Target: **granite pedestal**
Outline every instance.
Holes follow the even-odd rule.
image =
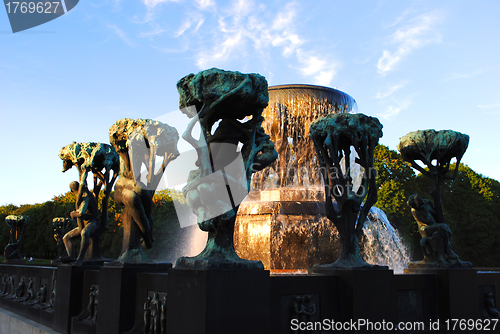
[[[404,274],[434,274],[437,278],[437,297],[439,308],[439,318],[444,319],[476,319],[480,318],[477,286],[478,286],[477,277],[477,270],[473,269],[406,269]]]
[[[120,334],[131,330],[134,326],[135,317],[137,276],[140,273],[165,273],[173,266],[169,263],[154,263],[150,264],[125,264],[122,266],[101,266],[99,273],[99,316],[97,322],[97,334]]]
[[[261,270],[190,270],[174,269],[169,272],[167,288],[167,333],[180,333],[201,334],[206,333],[229,334],[265,334],[269,333],[270,297],[269,271]]]

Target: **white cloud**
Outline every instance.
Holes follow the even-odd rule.
[[[450,81],[460,79],[464,79],[469,78],[473,75],[472,74],[458,73],[455,72],[453,73],[444,79],[444,81]]]
[[[217,6],[214,0],[193,0],[188,14],[176,28],[170,29],[156,23],[155,12],[155,7],[162,3],[183,1],[181,0],[140,0],[147,8],[147,13],[143,19],[135,18],[135,23],[143,24],[147,23],[151,25],[151,30],[140,34],[139,37],[155,37],[161,35],[167,31],[172,31],[171,36],[178,38],[182,48],[153,47],[164,52],[186,52],[191,49],[196,66],[202,69],[213,67],[227,68],[232,60],[239,60],[250,57],[258,57],[265,65],[278,54],[285,57],[286,64],[300,75],[307,77],[316,84],[329,85],[336,74],[339,64],[330,54],[322,52],[318,46],[312,45],[306,40],[298,30],[300,26],[301,9],[298,2],[293,1],[281,6],[276,10],[270,5],[249,0],[238,0],[223,6]]]
[[[447,77],[442,80],[444,81],[449,81],[463,79],[467,79],[472,78],[485,73],[489,73],[498,68],[495,66],[487,66],[489,67],[485,67],[474,70],[467,73],[459,73],[455,72],[451,74]]]
[[[406,82],[404,81],[400,83],[387,88],[385,91],[381,92],[377,92],[376,97],[378,99],[382,99],[388,97],[394,93],[398,90],[406,85]]]
[[[336,73],[339,63],[327,55],[322,53],[313,46],[307,45],[307,41],[297,32],[297,22],[300,12],[297,3],[291,2],[280,8],[276,13],[271,12],[269,8],[262,4],[258,5],[251,1],[240,0],[225,8],[220,9],[217,21],[217,28],[213,30],[209,39],[200,45],[211,45],[200,49],[195,56],[196,64],[199,68],[224,67],[233,59],[239,59],[248,53],[258,57],[265,61],[273,54],[279,53],[288,59],[291,67],[297,70],[300,75],[311,78],[316,84],[329,85]],[[178,30],[186,34],[190,22],[185,21]]]
[[[143,3],[149,8],[153,8],[157,6],[158,4],[170,2],[180,2],[180,0],[142,0]]]
[[[392,99],[393,105],[388,106],[385,110],[384,112],[378,114],[378,116],[387,120],[389,120],[396,116],[402,111],[408,109],[412,102],[412,98],[410,97],[406,97],[405,99],[401,100]]]
[[[303,63],[303,67],[301,69],[302,74],[308,76],[313,75],[319,72],[326,64],[327,63],[323,60],[322,60],[315,56],[300,56],[299,54],[299,60]]]
[[[117,26],[112,24],[108,24],[107,27],[113,31],[119,38],[129,46],[132,47],[136,46],[135,45],[133,42],[127,35],[124,31]]]
[[[336,71],[331,70],[327,70],[325,71],[321,71],[314,77],[315,79],[315,83],[319,85],[328,86],[331,82],[334,76],[335,72]]]
[[[380,117],[386,119],[390,119],[395,116],[398,115],[403,108],[391,105],[386,109],[384,113],[380,114],[377,115]]]
[[[182,2],[184,0],[141,0],[144,5],[146,6],[147,10],[146,14],[145,14],[144,18],[140,18],[137,14],[133,17],[132,22],[139,24],[142,24],[154,21],[155,17],[156,7],[161,4],[163,3],[167,3],[171,2],[176,3]]]
[[[175,31],[174,36],[174,37],[178,37],[182,35],[189,29],[194,26],[194,32],[195,32],[200,28],[204,21],[204,20],[203,16],[198,13],[193,13],[192,15],[188,17],[184,20],[179,28]]]
[[[150,31],[139,33],[138,37],[150,37],[159,36],[163,34],[166,30],[158,25],[154,24],[152,24],[152,28]]]
[[[196,60],[196,64],[198,67],[203,69],[211,67],[216,66],[215,64],[225,62],[232,55],[234,51],[238,46],[242,44],[243,40],[243,34],[241,31],[234,34],[228,35],[221,43],[217,45],[217,48],[213,48],[205,52],[199,53]]]
[[[301,65],[299,69],[302,75],[306,76],[310,76],[314,78],[314,83],[320,85],[329,85],[335,74],[337,69],[338,65],[335,61],[330,61],[324,58],[321,58],[316,55],[316,53],[308,52],[303,51],[302,49],[298,49],[296,53],[297,55],[299,64]]]
[[[441,37],[434,29],[436,25],[441,19],[440,15],[436,12],[430,12],[416,17],[410,20],[408,24],[400,28],[390,36],[389,43],[396,46],[395,50],[383,50],[382,56],[378,59],[377,68],[380,74],[384,74],[395,69],[398,63],[405,57],[409,55],[414,51],[426,45],[441,42]],[[396,22],[399,24],[401,20]]]
[[[495,104],[483,105],[478,105],[479,108],[484,109],[489,109],[500,108],[500,103],[493,103]]]
[[[207,10],[215,8],[215,2],[212,0],[195,0],[195,6],[201,10]]]

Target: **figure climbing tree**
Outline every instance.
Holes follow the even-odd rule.
[[[92,192],[96,199],[101,198],[101,203],[100,226],[93,234],[89,248],[84,258],[87,261],[104,261],[105,259],[100,255],[99,242],[101,236],[108,228],[108,206],[110,194],[115,181],[118,176],[119,166],[119,158],[114,148],[108,144],[90,142],[88,143],[78,143],[74,142],[61,149],[59,156],[63,161],[63,173],[75,166],[79,173],[80,188],[76,197],[76,206],[78,207],[81,200],[84,188],[88,188],[87,181],[88,173],[92,172],[94,180]],[[100,191],[104,185],[104,195],[100,197]]]
[[[181,79],[177,85],[180,96],[180,108],[191,120],[182,137],[196,149],[198,156],[197,165],[198,169],[191,171],[187,184],[183,191],[189,206],[196,215],[199,227],[209,233],[206,247],[198,256],[190,258],[184,257],[177,260],[176,267],[215,268],[264,268],[260,261],[243,260],[235,253],[233,240],[235,219],[240,203],[248,193],[252,174],[265,168],[278,157],[272,142],[261,126],[264,119],[261,115],[269,100],[267,82],[264,77],[257,74],[246,74],[210,69],[195,75],[191,74]],[[194,127],[198,122],[201,130],[199,138],[195,139],[192,133]]]
[[[337,261],[331,264],[315,266],[315,270],[342,268],[374,268],[378,267],[366,263],[361,257],[359,247],[359,239],[369,210],[377,200],[376,173],[373,167],[373,161],[374,151],[379,139],[382,135],[382,126],[378,119],[361,114],[336,113],[328,115],[313,122],[310,128],[310,132],[322,171],[325,188],[325,205],[327,217],[334,223],[338,230],[341,244],[341,253]],[[354,189],[351,173],[351,153],[356,154],[355,163],[361,166],[363,173],[361,183],[358,188]]]

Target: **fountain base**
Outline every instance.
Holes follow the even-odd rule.
[[[310,269],[314,264],[334,262],[340,253],[339,245],[335,241],[337,232],[334,224],[324,217],[324,194],[322,189],[316,188],[305,188],[299,189],[283,188],[269,191],[253,192],[249,195],[250,200],[245,201],[240,205],[235,226],[235,245],[236,253],[242,258],[262,261],[266,269]]]

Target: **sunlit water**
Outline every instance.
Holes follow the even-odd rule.
[[[364,258],[366,262],[373,264],[390,266],[388,267],[398,274],[402,274],[407,267],[407,265],[410,260],[409,252],[407,248],[403,243],[399,234],[388,220],[386,214],[380,209],[376,207],[372,207],[369,212],[367,219],[363,228],[363,232],[366,237],[364,245]]]

